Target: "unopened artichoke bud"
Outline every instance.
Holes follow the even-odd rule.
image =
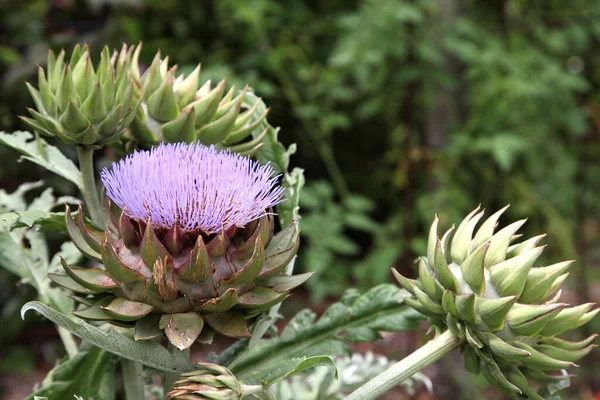
[[[226,368],[215,364],[207,363],[198,363],[199,369],[191,372],[182,374],[182,379],[174,383],[173,390],[167,394],[167,399],[184,400],[201,400],[205,399],[214,400],[236,400],[241,399],[245,395],[244,391],[245,385],[241,382]]]
[[[530,386],[529,381],[548,382],[563,379],[561,375],[554,375],[550,372],[576,367],[575,361],[589,353],[596,346],[592,343],[595,335],[578,342],[571,342],[555,337],[561,333],[577,328],[590,321],[598,312],[592,303],[572,307],[560,302],[560,286],[568,275],[567,271],[572,261],[561,262],[547,266],[533,267],[545,247],[539,245],[543,235],[512,244],[519,237],[516,233],[526,220],[517,221],[495,232],[496,225],[505,208],[490,216],[475,232],[477,224],[485,213],[477,208],[466,217],[455,230],[453,227],[438,237],[438,218],[435,218],[429,234],[427,256],[418,260],[419,275],[417,280],[408,279],[393,270],[398,281],[412,296],[405,298],[406,303],[427,317],[436,326],[449,330],[464,341],[462,355],[466,368],[473,373],[482,373],[489,382],[510,395],[520,395],[533,399],[543,399]]]
[[[81,47],[76,45],[70,60],[66,60],[64,50],[57,55],[49,51],[46,71],[39,66],[37,90],[27,82],[27,87],[36,105],[36,110],[30,109],[31,118],[21,117],[23,121],[41,134],[48,136],[55,136],[66,144],[91,146],[109,144],[118,140],[135,116],[139,104],[134,92],[134,86],[128,71],[116,73],[111,63],[109,50],[106,46],[101,54],[100,63],[94,69],[87,45]]]
[[[142,105],[129,129],[131,135],[144,147],[149,147],[160,142],[183,142],[188,143],[199,142],[206,145],[215,145],[219,147],[230,147],[233,151],[246,155],[254,154],[262,145],[262,140],[268,131],[262,129],[269,109],[259,112],[260,100],[249,106],[244,102],[248,91],[247,87],[237,93],[235,86],[225,91],[225,79],[214,86],[210,80],[200,85],[200,64],[187,77],[182,74],[176,75],[177,65],[169,66],[168,56],[163,59],[159,51],[148,69],[141,75],[138,61],[141,44],[137,48],[124,46],[120,53],[113,55],[113,61],[118,71],[128,69],[136,81],[136,92],[142,100]],[[247,140],[253,132],[261,130],[260,134],[256,134],[251,140]]]
[[[299,245],[299,232],[295,221],[275,235],[271,208],[282,200],[283,189],[279,187],[271,166],[262,166],[246,157],[199,144],[163,144],[149,151],[138,151],[100,173],[108,198],[123,211],[113,211],[111,227],[102,232],[86,226],[81,212],[73,219],[68,209],[65,215],[68,233],[78,248],[89,257],[102,262],[105,268],[75,268],[63,263],[66,275],[49,275],[54,282],[87,296],[81,298],[84,307],[74,311],[75,315],[87,320],[109,321],[119,325],[134,326],[136,340],[150,339],[165,333],[173,345],[181,349],[187,348],[196,340],[206,343],[211,341],[214,332],[233,337],[249,337],[247,321],[288,297],[290,291],[310,277],[311,273],[292,276],[283,275],[285,268],[295,255]]]

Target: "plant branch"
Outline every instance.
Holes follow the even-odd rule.
[[[121,359],[123,382],[125,393],[126,400],[145,400],[145,389],[143,371],[143,365],[137,362],[125,359]]]
[[[461,340],[454,336],[450,331],[446,332],[433,339],[414,352],[375,377],[352,393],[346,400],[369,400],[376,399],[416,373],[445,356],[461,344]]]
[[[83,196],[87,206],[88,210],[93,221],[99,228],[103,229],[105,225],[105,221],[100,202],[99,195],[96,185],[96,179],[94,171],[93,158],[93,149],[86,147],[78,146],[77,151],[79,163],[83,184]]]

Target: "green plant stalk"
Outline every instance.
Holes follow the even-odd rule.
[[[262,385],[247,385],[243,384],[241,388],[242,389],[241,398],[245,398],[251,395],[263,400],[276,400],[270,390],[270,389]]]
[[[164,372],[163,377],[163,388],[165,396],[170,391],[173,389],[173,383],[180,379],[180,375],[177,373]],[[184,349],[186,350],[181,351],[170,342],[168,344],[168,350],[173,354],[181,353],[184,357],[189,358],[190,352],[190,348]]]
[[[82,175],[83,187],[83,196],[92,220],[99,228],[104,229],[105,225],[104,215],[102,211],[102,207],[100,202],[99,195],[96,185],[96,179],[94,171],[93,158],[93,151],[91,148],[82,146],[77,146],[77,151],[81,175]]]
[[[145,398],[143,367],[141,363],[125,359],[121,359],[123,382],[126,400],[144,400]]]
[[[437,361],[449,353],[460,345],[462,341],[455,336],[449,331],[446,332],[433,339],[414,352],[375,377],[365,384],[360,387],[347,397],[346,400],[366,400],[377,399],[384,394],[389,391],[402,382],[429,365]]]

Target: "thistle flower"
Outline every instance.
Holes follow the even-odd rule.
[[[514,235],[526,220],[517,221],[494,233],[498,221],[506,207],[488,218],[473,235],[476,226],[484,214],[479,208],[470,213],[454,231],[454,226],[439,238],[438,233],[438,218],[434,219],[429,235],[427,255],[418,260],[419,276],[417,280],[408,279],[393,270],[400,284],[413,295],[404,299],[407,304],[423,314],[437,327],[450,330],[455,336],[463,340],[462,355],[465,366],[470,372],[482,374],[492,384],[509,395],[521,395],[531,399],[543,399],[530,386],[528,379],[539,382],[549,382],[564,379],[564,376],[548,374],[549,371],[558,371],[577,366],[573,363],[587,354],[596,346],[592,344],[596,334],[578,342],[571,342],[555,337],[561,333],[577,328],[591,320],[600,310],[592,310],[592,303],[572,307],[560,302],[560,287],[568,275],[567,270],[572,261],[562,262],[543,267],[533,267],[545,248],[538,245],[544,235],[534,237],[515,244],[510,244],[520,236]]]
[[[120,52],[113,55],[113,63],[118,71],[129,71],[135,82],[137,96],[142,101],[142,105],[128,131],[144,148],[163,142],[183,142],[190,143],[198,141],[206,145],[217,144],[222,147],[231,147],[233,151],[247,155],[254,154],[262,145],[262,140],[268,131],[263,131],[252,140],[242,142],[263,125],[269,110],[262,111],[257,108],[263,103],[257,100],[252,106],[247,107],[244,102],[248,92],[247,86],[237,94],[235,86],[225,92],[225,79],[215,86],[209,80],[200,87],[200,64],[187,77],[182,74],[176,76],[177,65],[170,66],[168,57],[162,58],[159,50],[149,68],[141,75],[138,58],[141,48],[141,44],[136,47],[124,45]]]
[[[75,144],[87,146],[109,144],[118,140],[135,116],[139,104],[134,95],[133,83],[127,70],[116,74],[110,60],[110,54],[107,46],[102,52],[100,62],[94,70],[87,45],[81,47],[77,44],[69,61],[66,62],[64,49],[57,56],[49,50],[46,73],[41,66],[38,73],[38,90],[27,82],[27,87],[34,101],[37,110],[27,109],[33,118],[21,117],[28,125],[41,134],[48,136],[55,136],[66,144]]]
[[[130,217],[144,221],[150,220],[154,226],[168,229],[175,225],[186,232],[199,230],[206,234],[216,233],[222,228],[226,231],[233,227],[244,227],[247,223],[263,216],[266,210],[274,206],[281,201],[283,189],[277,185],[277,177],[273,177],[273,169],[269,165],[262,166],[246,157],[228,152],[220,152],[211,146],[176,144],[162,145],[149,151],[138,151],[118,163],[113,163],[112,170],[104,169],[101,173],[101,179],[106,188],[107,195]]]
[[[103,232],[85,226],[81,210],[74,221],[68,209],[65,215],[69,235],[81,251],[89,257],[102,262],[105,268],[72,268],[63,261],[63,266],[67,275],[50,275],[52,281],[88,296],[79,298],[84,306],[73,313],[84,319],[106,321],[129,326],[135,325],[135,339],[142,340],[158,336],[164,331],[171,342],[180,349],[188,348],[196,339],[210,343],[214,331],[233,337],[249,337],[246,321],[288,297],[290,290],[304,282],[311,274],[291,276],[282,275],[282,271],[295,255],[300,243],[296,221],[273,236],[273,214],[267,210],[281,201],[282,190],[277,184],[271,166],[262,166],[242,156],[201,145],[165,144],[149,151],[139,151],[102,172],[101,176],[110,200],[121,208],[112,207],[112,227]]]

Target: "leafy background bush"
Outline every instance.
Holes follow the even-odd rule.
[[[230,0],[191,2],[183,0],[0,0],[0,130],[10,131],[25,127],[15,118],[32,104],[22,80],[35,80],[36,63],[44,63],[47,48],[71,47],[74,43],[87,41],[93,49],[143,41],[142,59],[148,64],[158,47],[186,72],[201,60],[203,79],[227,77],[230,84],[248,83],[271,105],[270,122],[282,128],[281,140],[298,145],[295,163],[305,169],[308,184],[301,200],[305,216],[301,222],[304,242],[299,259],[300,268],[320,273],[306,285],[306,300],[318,306],[334,300],[348,287],[368,288],[391,279],[389,269],[393,266],[410,276],[415,256],[425,252],[425,232],[435,211],[447,226],[480,203],[492,210],[511,202],[506,221],[530,215],[525,234],[548,233],[546,259],[578,259],[569,279],[571,290],[563,295],[568,302],[600,301],[600,101],[600,4],[591,0],[553,1],[496,0],[484,2],[461,0],[404,0],[320,1]],[[7,272],[0,269],[0,299],[2,303],[0,344],[11,351],[2,352],[0,371],[13,373],[1,381],[7,392],[15,382],[15,368],[28,374],[24,386],[44,375],[35,359],[53,360],[52,328],[25,326],[17,311],[34,294]],[[55,180],[30,164],[16,164],[17,155],[0,147],[1,198],[25,181]],[[462,398],[480,398],[485,388],[474,386],[469,375],[438,367],[430,370],[439,398],[452,391]],[[591,397],[600,390],[598,352],[586,358],[571,393],[573,398]],[[403,334],[374,349],[399,359],[409,351],[401,341],[423,340]],[[56,196],[73,194],[75,190],[62,182]],[[600,330],[598,319],[587,327],[588,334]]]

